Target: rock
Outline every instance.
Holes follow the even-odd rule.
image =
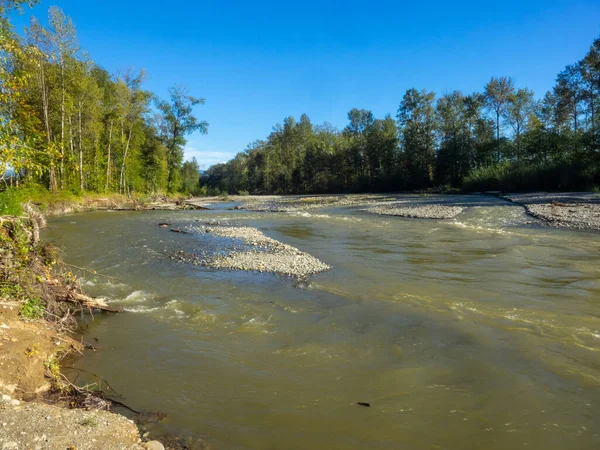
[[[7,442],[3,444],[2,449],[3,450],[7,450],[18,449],[18,443],[16,442]]]
[[[18,400],[14,399],[13,398],[10,402],[11,405],[14,406],[18,406],[22,403]]]
[[[158,441],[150,441],[145,443],[144,442],[143,447],[147,450],[165,450],[163,444]]]
[[[3,403],[4,402],[9,402],[11,401],[11,397],[9,395],[3,394],[1,399]]]

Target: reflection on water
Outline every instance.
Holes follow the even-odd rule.
[[[98,317],[89,325],[88,336],[98,338],[102,350],[87,354],[77,364],[107,379],[137,409],[165,411],[169,416],[160,426],[166,431],[205,438],[214,448],[231,449],[595,449],[600,448],[600,245],[598,234],[538,227],[519,208],[492,197],[462,197],[461,202],[474,206],[451,221],[428,221],[372,216],[356,207],[283,214],[220,210],[192,212],[92,213],[56,219],[45,236],[65,248],[68,262],[93,268],[120,281],[88,280],[86,287],[92,295],[103,295],[126,309],[125,315]],[[312,254],[335,268],[313,278],[307,286],[295,287],[289,280],[268,274],[224,272],[177,264],[165,257],[176,250],[201,251],[207,237],[176,234],[157,228],[159,221],[182,225],[197,220],[217,220],[256,226],[267,235]],[[370,409],[355,405],[360,401],[371,403]]]

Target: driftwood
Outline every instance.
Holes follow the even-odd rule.
[[[101,299],[97,298],[95,299],[86,295],[70,291],[62,300],[66,302],[73,303],[81,305],[90,309],[95,309],[107,312],[117,313],[123,311],[123,309],[119,307],[112,307],[108,305]]]

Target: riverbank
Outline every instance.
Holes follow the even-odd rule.
[[[47,217],[54,217],[82,212],[109,210],[118,211],[141,211],[162,210],[167,211],[205,209],[201,206],[188,202],[189,198],[183,194],[167,195],[162,194],[148,195],[137,194],[125,195],[113,193],[109,194],[88,193],[81,195],[77,195],[67,192],[61,192],[53,193],[36,187],[17,189],[0,192],[0,215],[20,216],[23,212],[23,205],[30,203],[40,210]]]
[[[68,355],[82,352],[84,345],[72,338],[79,314],[93,314],[103,310],[115,310],[99,300],[86,296],[68,267],[60,265],[55,247],[39,243],[39,230],[46,224],[43,216],[30,205],[26,205],[27,218],[0,217],[0,449],[34,448],[121,449],[140,450],[146,448],[158,450],[164,447],[158,443],[143,443],[136,425],[123,416],[109,412],[111,401],[94,387],[80,388],[71,383],[61,372],[60,363]]]

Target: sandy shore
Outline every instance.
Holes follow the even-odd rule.
[[[311,275],[330,270],[332,268],[318,259],[296,248],[268,237],[255,228],[243,226],[213,225],[208,224],[204,225],[187,227],[187,231],[209,234],[230,239],[232,245],[225,247],[223,252],[210,255],[195,255],[180,251],[172,255],[172,259],[216,269],[222,269],[252,271],[272,273],[300,278],[305,278]]]
[[[600,194],[590,193],[530,193],[528,194],[507,194],[502,197],[506,199],[523,206],[530,215],[540,220],[550,226],[577,229],[583,229],[600,231]]]

